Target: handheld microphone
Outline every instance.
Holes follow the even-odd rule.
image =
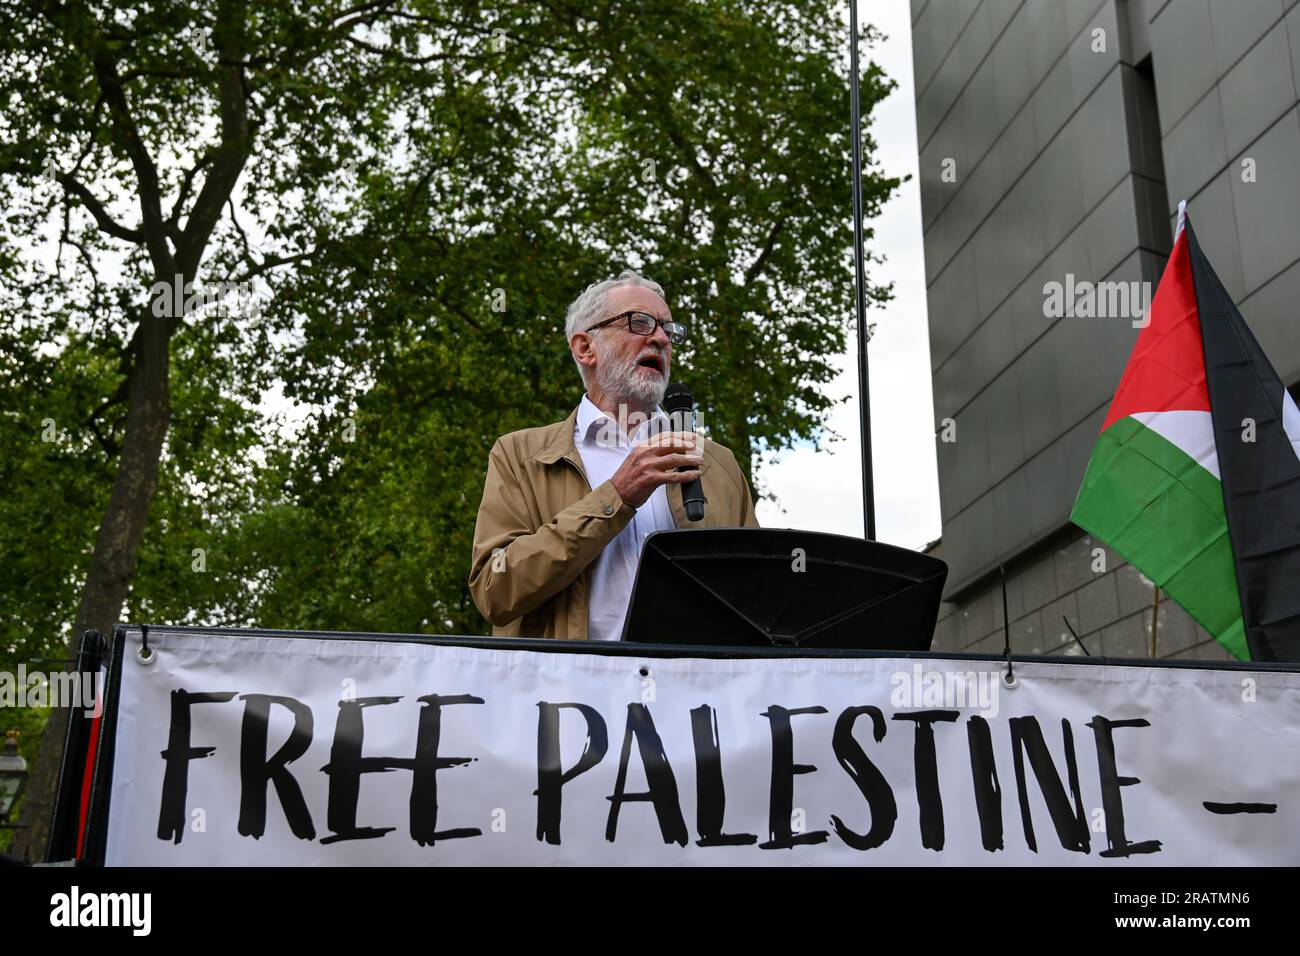
[[[689,389],[681,383],[671,383],[665,391],[662,406],[672,422],[673,431],[695,431],[694,399]],[[701,479],[699,477],[681,485],[682,500],[688,519],[693,522],[703,520],[706,500],[702,490]]]

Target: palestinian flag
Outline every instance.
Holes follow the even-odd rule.
[[[1205,257],[1180,206],[1180,227],[1173,249],[1101,431],[1071,514],[1071,520],[1112,547],[1170,595],[1238,658],[1265,661],[1300,661],[1300,412]]]

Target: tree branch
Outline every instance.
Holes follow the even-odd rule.
[[[271,256],[264,258],[262,262],[257,264],[253,268],[232,280],[236,283],[243,283],[281,266],[309,259],[317,252],[313,250],[289,256]]]
[[[374,45],[355,37],[345,35],[343,39],[353,45],[372,53],[389,62],[395,62],[410,65],[423,65],[429,63],[460,59],[460,55],[452,53],[434,53],[421,57],[413,57],[402,53],[392,48],[386,48]]]
[[[245,55],[246,0],[221,0],[213,32],[218,51],[218,95],[221,120],[221,141],[214,154],[211,169],[196,200],[178,244],[178,261],[182,275],[192,275],[197,269],[203,250],[240,175],[251,152],[252,140],[248,117],[248,103],[242,65]]]
[[[67,242],[77,249],[92,279],[92,293],[97,299],[101,293],[101,285],[99,277],[93,258],[83,243],[68,236]]]
[[[115,140],[131,160],[139,186],[142,220],[141,234],[157,275],[166,275],[174,271],[173,259],[167,244],[161,209],[160,191],[157,168],[142,139],[132,114],[114,61],[103,46],[97,43],[92,59],[99,84],[109,108]]]
[[[763,248],[754,262],[745,273],[745,284],[749,286],[761,272],[774,249],[778,238],[785,225],[787,217],[785,212],[782,212],[768,235]]]
[[[168,234],[174,241],[179,243],[181,236],[178,226],[180,216],[188,199],[195,177],[199,171],[212,162],[216,154],[216,149],[208,149],[192,168],[185,172],[177,197],[166,223]]]
[[[92,215],[102,231],[116,238],[136,244],[145,244],[145,234],[138,228],[127,228],[117,223],[107,212],[103,206],[88,188],[70,174],[59,172],[56,178],[66,191],[76,196]]]
[[[88,415],[86,423],[105,452],[112,456],[117,455],[120,450],[120,446],[102,433],[99,429],[98,424],[99,417],[110,408],[125,401],[129,397],[130,385],[130,379],[129,375],[121,381],[117,390]]]
[[[244,229],[238,221],[233,199],[227,199],[227,205],[231,222],[244,249],[244,260],[252,266],[249,271],[232,280],[237,284],[245,282],[280,266],[308,259],[316,252],[313,250],[289,256],[264,256],[260,263],[255,260],[251,244]]]
[[[334,27],[346,26],[348,27],[361,20],[364,16],[376,13],[384,8],[392,6],[393,0],[371,0],[371,2],[360,3],[338,13],[331,20],[329,26]],[[363,16],[355,16],[359,13]]]
[[[114,141],[131,161],[138,180],[142,217],[141,234],[157,274],[166,275],[172,271],[172,261],[164,233],[159,194],[157,169],[142,139],[130,109],[116,63],[103,36],[100,25],[91,12],[80,6],[62,5],[52,0],[32,3],[54,28],[70,39],[91,62],[103,100],[109,107]]]

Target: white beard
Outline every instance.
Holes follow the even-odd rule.
[[[595,337],[598,360],[596,373],[597,383],[604,392],[631,406],[652,410],[661,403],[667,386],[668,359],[666,355],[661,354],[665,367],[663,376],[641,369],[635,356],[626,360],[621,360],[612,355],[599,337]]]

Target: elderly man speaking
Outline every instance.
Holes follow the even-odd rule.
[[[475,603],[497,635],[614,641],[620,639],[640,552],[649,533],[681,527],[757,526],[749,486],[729,449],[692,432],[671,432],[660,404],[670,377],[673,346],[683,344],[688,330],[673,320],[659,284],[626,270],[616,278],[590,285],[567,309],[565,332],[586,391],[579,405],[563,422],[513,432],[498,439],[492,448],[474,535],[469,586]],[[704,521],[688,522],[679,493],[668,488],[700,478],[707,505]]]

